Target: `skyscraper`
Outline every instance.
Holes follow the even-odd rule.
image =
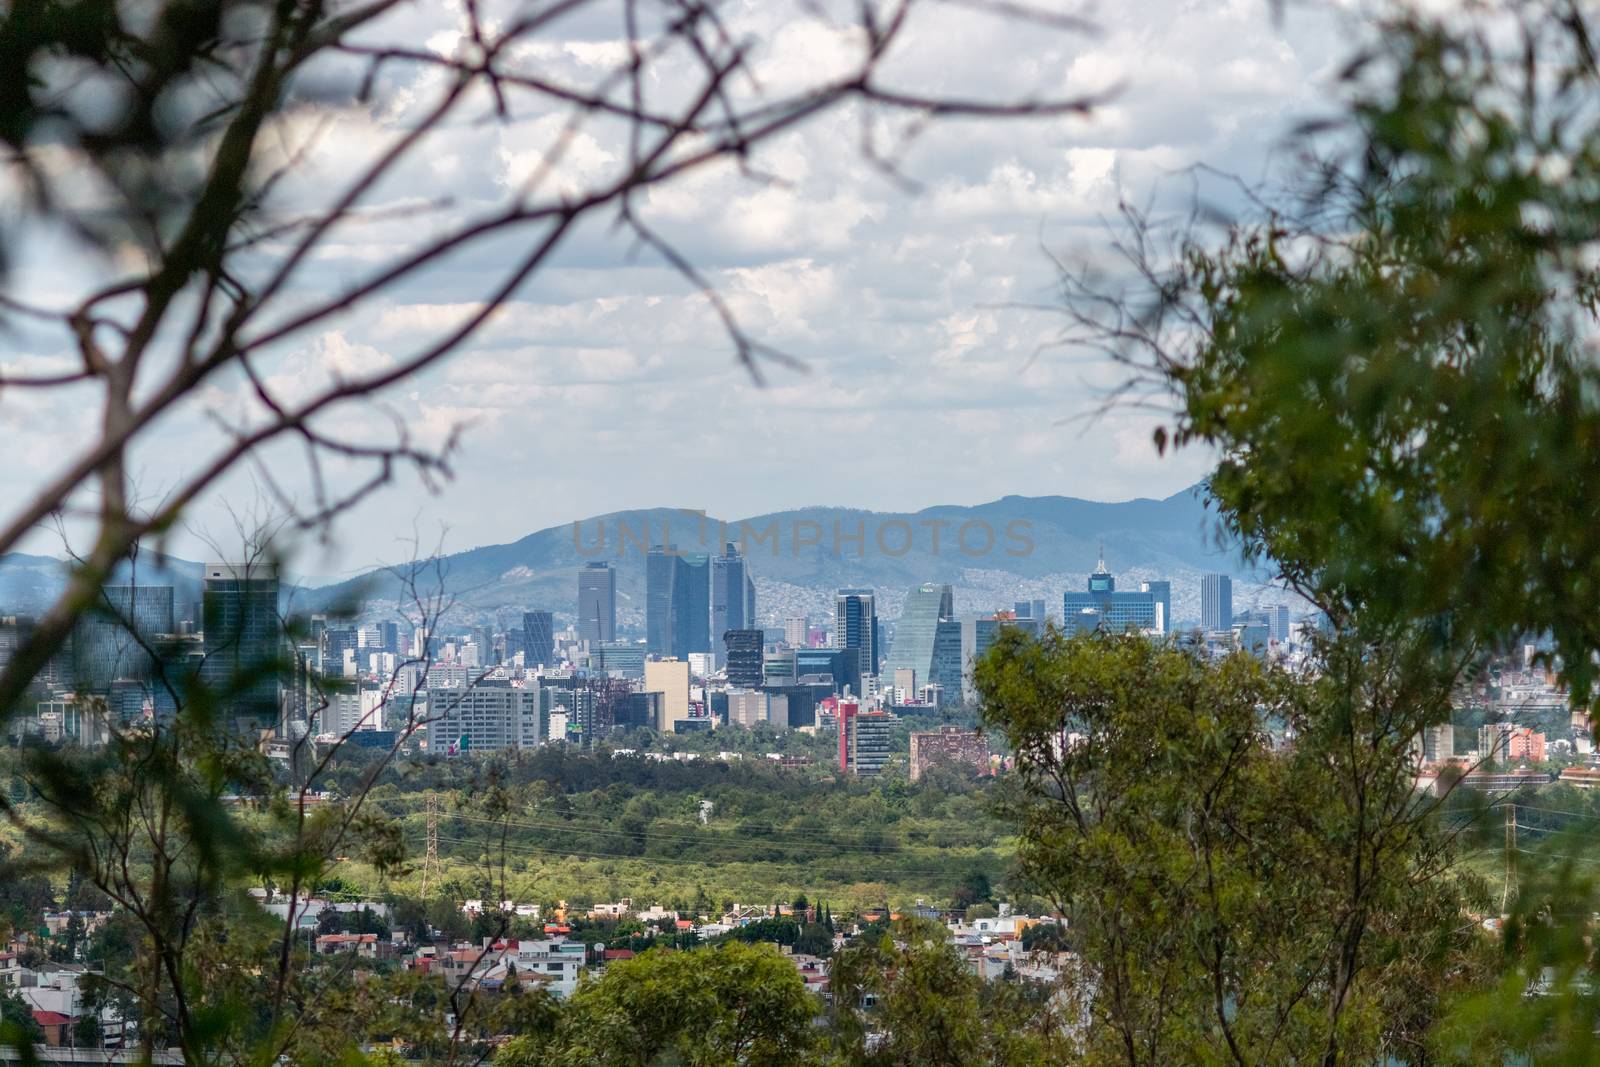
[[[686,661],[691,653],[711,653],[710,611],[711,607],[710,557],[704,553],[686,553],[676,557],[672,596],[672,638],[674,655]]]
[[[883,711],[860,711],[846,718],[841,718],[840,727],[846,740],[847,767],[850,772],[860,776],[874,776],[882,772],[892,753],[894,717]]]
[[[398,623],[391,621],[381,621],[377,624],[378,636],[378,647],[381,652],[392,654],[398,654],[400,650]]]
[[[855,648],[861,650],[861,669],[864,676],[878,674],[879,644],[878,626],[873,589],[847,588],[838,591],[836,598],[834,646],[838,648]]]
[[[1233,624],[1233,613],[1231,578],[1224,574],[1207,574],[1202,579],[1201,627],[1207,632],[1229,630]]]
[[[931,673],[926,680],[942,687],[946,700],[955,702],[963,698],[964,653],[962,623],[954,618],[940,620],[936,628]]]
[[[1137,592],[1117,591],[1114,576],[1109,572],[1102,555],[1089,579],[1087,591],[1068,591],[1063,596],[1063,628],[1067,633],[1102,628],[1119,633],[1129,630],[1142,631],[1155,628],[1157,619],[1155,594],[1147,590]]]
[[[663,656],[673,654],[673,590],[677,560],[676,547],[672,545],[650,547],[646,559],[646,610],[647,650],[649,654]]]
[[[744,580],[745,584],[744,595],[744,625],[748,628],[756,629],[761,628],[758,619],[756,586],[747,567]]]
[[[807,633],[807,620],[803,617],[790,618],[785,621],[785,643],[791,648],[804,648],[808,646]]]
[[[723,645],[728,685],[742,687],[756,687],[761,685],[763,680],[763,633],[759,630],[736,629],[724,631],[719,640]]]
[[[554,665],[553,637],[553,614],[548,611],[525,612],[523,617],[524,639],[524,664],[528,667]]]
[[[507,684],[484,682],[472,687],[439,692],[434,698],[437,708],[430,704],[427,737],[430,754],[449,755],[509,748],[533,748],[540,742],[540,691],[536,688],[514,688]]]
[[[730,542],[725,545],[724,553],[711,559],[710,634],[714,651],[719,664],[726,662],[721,636],[728,631],[750,629],[753,623],[745,615],[747,595],[746,562],[735,544]]]
[[[1161,609],[1158,618],[1159,628],[1162,633],[1171,633],[1173,628],[1173,621],[1171,613],[1171,582],[1166,580],[1144,581],[1140,585],[1141,591],[1151,594]]]
[[[902,613],[896,626],[893,643],[883,669],[888,676],[899,670],[913,671],[916,680],[923,683],[933,680],[933,663],[938,622],[954,617],[952,587],[946,584],[925,583],[909,590]]]
[[[205,566],[202,610],[204,662],[201,675],[214,697],[227,699],[220,718],[246,730],[275,728],[279,719],[279,665],[283,633],[278,611],[279,583],[275,565],[256,562],[243,564],[209,563]]]
[[[1014,607],[1016,616],[1020,619],[1033,619],[1039,621],[1041,628],[1047,617],[1046,606],[1046,601],[1042,599],[1016,601]]]
[[[615,638],[616,601],[615,590],[615,571],[608,562],[588,562],[578,573],[578,637],[593,644],[613,642]]]
[[[155,661],[157,635],[171,635],[175,632],[174,591],[171,586],[105,586],[95,606],[81,618],[72,635],[74,685],[81,691],[106,692],[114,679],[145,680],[151,674]]]

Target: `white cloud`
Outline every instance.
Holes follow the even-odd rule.
[[[610,226],[589,225],[456,356],[388,397],[389,411],[426,443],[465,429],[457,482],[431,500],[403,490],[374,498],[357,516],[364,530],[447,516],[460,545],[512,539],[532,529],[619,507],[672,503],[735,516],[812,502],[908,508],[991,499],[1011,492],[1116,498],[1176,492],[1204,471],[1203,454],[1157,460],[1148,416],[1119,413],[1089,422],[1117,371],[1050,345],[1061,321],[1013,306],[1053,302],[1056,278],[1045,250],[1100,256],[1117,202],[1189,194],[1171,175],[1198,161],[1255,177],[1291,121],[1317,104],[1337,41],[1314,17],[1292,10],[1280,28],[1264,1],[1133,0],[1098,11],[1103,32],[1092,38],[1000,23],[959,5],[938,5],[884,71],[885,84],[985,98],[1118,91],[1094,116],[1026,122],[948,121],[917,130],[904,115],[875,126],[882,148],[915,131],[897,160],[922,191],[907,195],[861,157],[861,113],[853,107],[779,137],[749,162],[771,182],[722,165],[647,192],[639,208],[719,288],[750,334],[804,360],[804,373],[769,364],[763,389],[743,371],[711,306],[679,275]],[[469,100],[424,155],[362,201],[371,217],[341,228],[297,278],[299,299],[325,299],[455,219],[483,213],[545,165],[552,146],[566,146],[551,180],[568,191],[616,172],[628,156],[615,126],[599,120],[563,141],[563,116],[518,105],[512,124],[485,121],[491,101]],[[454,258],[426,277],[278,352],[264,370],[273,389],[293,398],[324,382],[381,368],[454,329],[534,238],[525,230]],[[344,112],[306,107],[280,121],[285,154],[307,150],[301,173],[280,192],[288,205],[311,203],[355,178],[355,164],[391,143],[429,102],[437,71],[390,72],[383,106]],[[780,3],[731,6],[736,32],[760,32],[768,42],[756,56],[762,91],[772,96],[848,66],[860,42]],[[19,494],[84,426],[84,412],[30,407],[0,396],[0,429],[35,450],[0,476],[0,492]],[[172,484],[214,430],[208,416],[252,418],[247,383],[226,380],[143,454],[154,484]],[[590,85],[624,55],[613,20],[584,19],[570,37],[519,50],[548,77]],[[445,54],[461,46],[459,11],[400,9],[411,39]],[[360,435],[388,431],[390,416],[343,409],[340,428]],[[71,270],[41,273],[36,288],[58,302],[72,284]],[[647,87],[655,102],[668,107],[690,83],[686,76]],[[349,544],[346,560],[358,564],[371,542]],[[286,459],[285,482],[304,478]]]

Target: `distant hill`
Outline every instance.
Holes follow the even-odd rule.
[[[437,562],[461,620],[545,608],[567,622],[573,618],[577,569],[587,560],[607,560],[617,567],[619,625],[625,630],[643,628],[644,547],[671,541],[683,552],[718,552],[723,538],[742,544],[758,588],[758,609],[767,626],[797,614],[819,619],[831,614],[833,590],[851,585],[876,589],[882,617],[897,618],[906,589],[924,581],[950,582],[955,588],[958,613],[990,611],[1022,599],[1044,598],[1058,614],[1062,590],[1081,586],[1104,548],[1107,565],[1126,588],[1153,577],[1172,580],[1175,621],[1198,618],[1199,577],[1206,572],[1230,573],[1237,579],[1236,604],[1287,601],[1290,597],[1263,584],[1269,576],[1243,566],[1236,551],[1219,545],[1216,520],[1197,486],[1166,498],[1107,503],[1064,497],[1008,497],[975,506],[939,505],[916,512],[884,512],[834,507],[808,507],[726,521],[672,508],[624,510],[543,529],[510,543],[479,547],[441,557]],[[15,555],[0,558],[0,612],[40,610],[61,588],[62,564],[47,557]],[[286,589],[298,610],[317,610],[362,599],[370,616],[394,611],[400,584],[392,573],[379,569],[346,581],[310,589]],[[146,555],[140,581],[176,585],[179,609],[199,598],[201,563]]]
[[[1143,499],[1109,503],[1062,497],[1008,497],[978,506],[935,506],[916,512],[883,512],[833,507],[808,507],[731,520],[668,508],[628,510],[547,528],[507,544],[480,547],[442,557],[439,562],[458,605],[467,613],[489,614],[542,608],[570,620],[574,607],[577,569],[587,560],[607,560],[617,567],[619,626],[642,626],[645,546],[673,542],[681,552],[718,552],[723,538],[742,544],[758,587],[759,611],[769,626],[794,613],[818,618],[831,611],[833,589],[852,586],[876,588],[884,617],[897,617],[906,588],[924,581],[949,582],[957,588],[957,611],[975,612],[1010,606],[1014,599],[1043,597],[1059,610],[1060,592],[1093,569],[1103,546],[1108,567],[1132,589],[1139,580],[1161,577],[1174,580],[1174,618],[1197,616],[1199,575],[1215,571],[1233,574],[1241,581],[1238,603],[1286,598],[1259,585],[1267,576],[1244,567],[1234,549],[1219,546],[1216,522],[1197,486],[1161,500]],[[394,576],[379,571],[303,594],[312,604],[365,594],[374,608],[394,603]]]

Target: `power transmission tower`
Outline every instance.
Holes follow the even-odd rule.
[[[421,890],[422,897],[426,900],[431,877],[436,881],[440,876],[438,853],[438,802],[436,793],[431,790],[426,793],[426,848]]]

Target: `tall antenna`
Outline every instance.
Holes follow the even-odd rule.
[[[422,874],[421,896],[426,899],[431,875],[434,880],[438,880],[440,876],[438,853],[438,805],[437,794],[430,789],[426,794],[426,851]]]

